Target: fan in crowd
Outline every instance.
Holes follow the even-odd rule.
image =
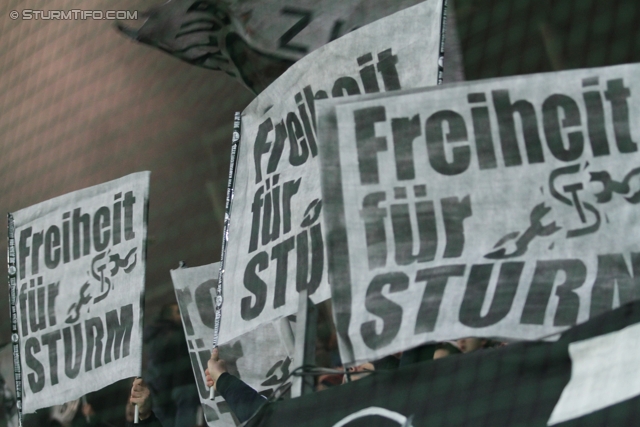
[[[224,360],[219,358],[218,349],[214,349],[208,363],[208,367],[206,371],[207,385],[216,389],[226,401],[233,412],[240,422],[248,420],[262,405],[267,400],[255,390],[236,377],[228,373]],[[151,403],[151,394],[149,386],[140,378],[134,380],[131,391],[130,402],[138,407],[140,421],[138,425],[145,425],[151,427],[164,427],[152,410]]]
[[[199,398],[193,375],[178,305],[173,302],[162,307],[159,317],[152,324],[145,328],[144,341],[148,346],[148,353],[149,357],[146,372],[146,378],[153,397],[153,410],[157,417],[161,420],[164,427],[179,427],[195,425],[197,409],[199,405]]]
[[[241,380],[227,372],[225,361],[221,359],[217,348],[212,351],[206,371],[207,386],[215,388],[228,404],[232,412],[240,422],[245,422],[258,412],[267,399]],[[329,374],[318,377],[316,390],[320,391],[350,381],[358,380],[377,370],[394,370],[400,366],[401,354],[396,354],[373,362],[369,362],[347,369],[346,374]],[[456,341],[456,345],[450,342],[439,343],[418,348],[423,355],[430,351],[431,356],[430,361],[454,355],[468,353],[497,346],[502,344],[483,338],[464,338]],[[150,389],[142,379],[135,379],[131,391],[130,402],[139,406],[140,424],[150,427],[164,427],[152,410]]]

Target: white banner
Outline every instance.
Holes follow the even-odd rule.
[[[180,310],[195,377],[205,417],[209,426],[235,426],[240,424],[232,416],[228,405],[216,391],[214,400],[210,400],[204,372],[211,354],[211,342],[213,338],[215,319],[215,312],[214,308],[219,269],[219,263],[196,267],[171,270],[171,275]],[[219,347],[220,358],[225,360],[229,373],[239,378],[265,396],[269,396],[281,384],[290,371],[293,351],[292,333],[287,334],[286,328],[290,328],[286,319],[272,323],[268,323],[226,344]],[[284,341],[279,337],[284,333]]]
[[[142,348],[142,307],[145,273],[146,215],[148,202],[149,172],[140,172],[103,184],[64,195],[13,213],[14,241],[10,237],[9,266],[12,303],[15,307],[13,341],[19,342],[22,388],[22,408],[24,413],[73,400],[121,379],[140,375]]]
[[[313,52],[296,63],[251,103],[242,114],[241,138],[230,223],[228,248],[224,256],[223,292],[224,300],[219,342],[224,343],[255,328],[259,325],[296,312],[299,290],[307,288],[315,303],[329,298],[321,217],[322,209],[319,162],[315,130],[315,104],[322,98],[397,90],[436,84],[438,76],[438,61],[442,8],[442,0],[428,0],[359,29]]]
[[[557,332],[638,297],[640,267],[639,216],[640,188],[640,121],[640,68],[639,64],[505,78],[355,100],[317,102],[320,151],[322,155],[323,194],[333,305],[344,363],[372,360],[430,341],[440,341],[469,336],[534,339]]]

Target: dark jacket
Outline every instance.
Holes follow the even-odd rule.
[[[182,326],[168,320],[157,320],[145,329],[143,339],[148,348],[149,357],[146,372],[145,379],[151,387],[158,404],[164,404],[164,400],[168,400],[172,389],[179,386],[190,384],[194,382],[192,369],[185,337]]]
[[[229,405],[230,408],[240,422],[244,422],[251,418],[266,401],[266,398],[258,393],[258,392],[236,377],[226,372],[218,378],[216,385],[216,389]]]
[[[228,404],[231,410],[240,422],[245,422],[253,416],[267,400],[255,390],[236,377],[230,374],[225,372],[218,379],[216,383],[216,389]],[[162,427],[160,422],[153,414],[149,418],[142,420],[136,425],[128,422],[127,427],[145,426],[148,427]]]

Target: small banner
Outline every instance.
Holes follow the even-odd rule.
[[[265,323],[297,312],[298,290],[307,289],[315,302],[328,299],[329,292],[322,226],[322,207],[318,150],[316,139],[315,104],[323,98],[398,90],[436,84],[438,79],[438,60],[443,1],[435,0],[421,3],[368,25],[316,50],[296,63],[252,102],[242,114],[242,128],[229,229],[229,241],[224,256],[223,275],[224,293],[220,338],[222,344]]]
[[[640,418],[640,377],[637,350],[640,340],[637,330],[640,325],[640,303],[628,304],[566,331],[555,343],[523,342],[496,349],[481,350],[411,365],[394,371],[375,371],[365,378],[324,391],[268,405],[248,423],[246,427],[406,427],[410,426],[483,427],[507,426],[540,427],[556,424],[563,427],[635,426]],[[577,395],[573,384],[589,384]],[[597,369],[583,369],[585,364],[592,364],[597,359]],[[574,356],[579,350],[585,359],[576,363]],[[606,347],[613,342],[621,347]]]
[[[214,427],[228,426],[233,427],[239,424],[224,399],[216,392],[213,400],[210,400],[204,372],[207,367],[207,362],[211,355],[211,343],[215,322],[215,302],[219,268],[219,263],[204,266],[172,270],[171,275],[181,315],[195,377],[205,418],[209,426]],[[229,372],[245,382],[265,396],[270,396],[289,374],[292,360],[293,346],[292,340],[283,342],[281,338],[281,327],[290,327],[286,318],[274,323],[267,323],[250,332],[219,347],[220,358],[225,360]]]
[[[110,182],[57,197],[9,215],[9,270],[14,352],[16,365],[16,393],[21,400],[24,413],[70,401],[122,379],[140,375],[142,351],[142,303],[144,292],[149,172],[140,172]]]
[[[372,360],[430,341],[440,341],[469,336],[533,339],[555,333],[638,298],[640,263],[640,150],[640,65],[620,66],[505,78],[348,101],[329,100],[317,103],[320,150],[323,162],[323,197],[333,303],[343,363]]]

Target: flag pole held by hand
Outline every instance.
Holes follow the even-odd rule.
[[[134,406],[134,424],[139,424],[139,407],[137,403],[135,403]],[[136,377],[136,379],[140,379],[142,377]]]
[[[209,390],[209,399],[212,400],[214,399],[215,387],[215,382],[214,385],[211,386]],[[213,349],[215,349],[218,347],[216,346],[215,345]]]

